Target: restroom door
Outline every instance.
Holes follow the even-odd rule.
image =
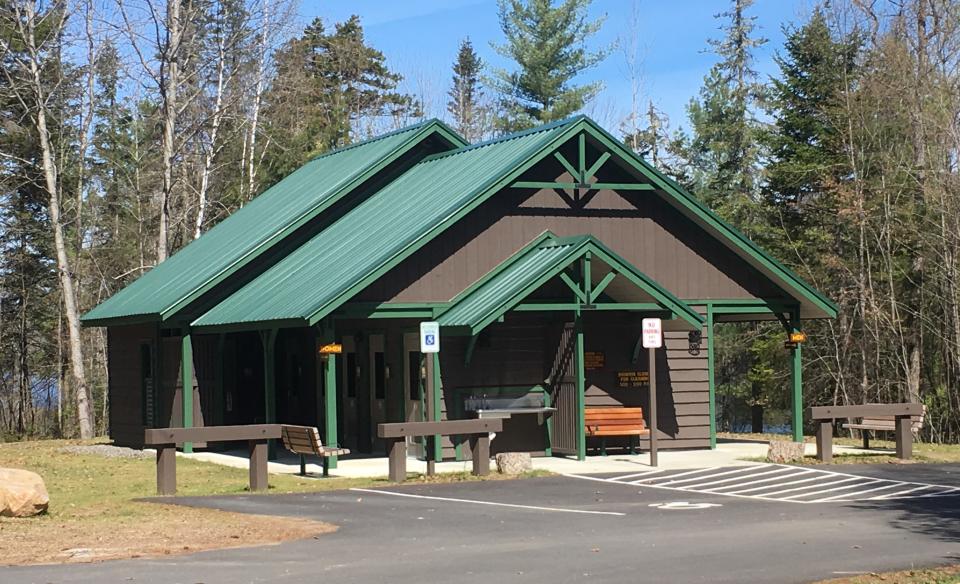
[[[359,364],[357,360],[355,340],[351,337],[344,337],[343,342],[343,366],[340,371],[341,379],[340,387],[341,391],[340,401],[343,405],[342,416],[340,420],[342,431],[340,443],[347,448],[357,452],[358,442],[358,430],[357,392],[360,374]]]
[[[381,334],[371,334],[369,338],[369,365],[371,373],[370,378],[370,414],[371,422],[370,429],[374,453],[384,451],[384,440],[377,438],[377,425],[387,421],[386,405],[387,377],[387,371],[385,351],[385,336]]]
[[[423,421],[425,409],[423,386],[423,374],[419,341],[419,335],[415,333],[405,333],[403,339],[404,371],[405,421]],[[423,439],[407,438],[407,455],[423,459],[424,457]]]

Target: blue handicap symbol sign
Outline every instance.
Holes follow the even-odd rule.
[[[435,335],[431,334],[426,334],[425,337],[425,344],[429,346],[434,345],[436,342]]]

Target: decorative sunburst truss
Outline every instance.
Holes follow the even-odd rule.
[[[621,183],[601,182],[596,179],[596,174],[611,157],[610,152],[603,152],[588,168],[586,157],[586,137],[582,132],[578,137],[578,158],[576,167],[560,151],[554,151],[553,155],[572,178],[574,182],[548,181],[517,181],[512,184],[511,188],[534,189],[538,190],[551,189],[571,207],[576,208],[584,208],[600,190],[617,190],[650,191],[655,189],[654,185],[646,183]]]

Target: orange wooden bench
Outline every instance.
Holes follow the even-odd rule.
[[[601,453],[606,456],[606,436],[631,436],[631,453],[635,452],[636,437],[649,434],[644,422],[642,407],[595,407],[585,409],[585,429],[587,437],[599,437],[601,441]]]

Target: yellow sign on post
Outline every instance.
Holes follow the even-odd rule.
[[[338,343],[329,343],[320,346],[319,350],[319,354],[324,355],[337,354],[341,354],[343,349],[342,344]]]
[[[801,331],[797,331],[795,332],[791,332],[789,336],[789,342],[794,343],[801,343],[806,342],[807,338],[805,333]]]

